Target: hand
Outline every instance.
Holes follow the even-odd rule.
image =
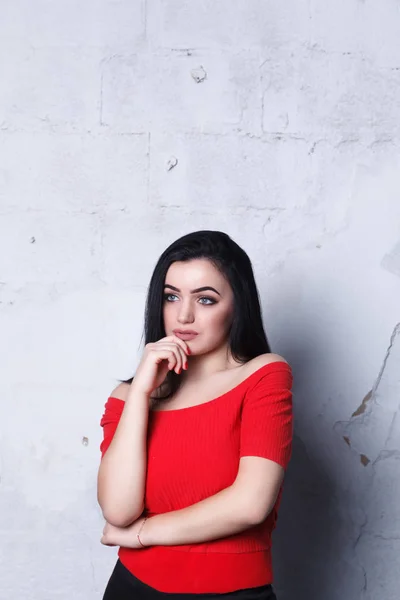
[[[135,389],[150,394],[161,385],[164,381],[168,371],[173,370],[178,374],[187,367],[187,355],[191,353],[188,344],[176,336],[167,336],[154,343],[150,343],[146,345],[143,355],[134,377],[132,385]]]
[[[110,546],[119,546],[127,548],[142,549],[143,547],[139,542],[136,536],[145,518],[141,517],[127,527],[117,527],[112,525],[107,522],[104,527],[101,542],[103,545]]]

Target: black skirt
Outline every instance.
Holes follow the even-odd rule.
[[[159,591],[144,583],[138,579],[118,560],[107,585],[103,598],[103,600],[186,600],[192,599],[207,600],[217,599],[225,600],[277,600],[272,585],[268,584],[263,586],[233,591],[234,592],[220,593],[168,593]]]

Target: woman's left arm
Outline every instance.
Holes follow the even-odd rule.
[[[179,545],[205,542],[229,536],[243,531],[264,521],[274,506],[283,478],[283,468],[272,461],[259,457],[242,457],[238,477],[232,485],[216,494],[186,508],[155,516],[147,520],[139,537],[144,545]]]
[[[144,546],[164,545],[179,545],[200,543],[227,537],[245,530],[264,521],[273,508],[283,480],[284,470],[278,463],[262,457],[254,456],[245,456],[240,459],[239,471],[234,483],[216,494],[186,508],[154,516],[147,519],[140,533],[140,540]],[[142,548],[136,536],[143,522],[142,517],[129,526],[122,528],[106,525],[102,540],[102,544],[138,548]]]

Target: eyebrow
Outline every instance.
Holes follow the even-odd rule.
[[[214,288],[210,286],[205,286],[203,287],[202,287],[192,290],[191,291],[192,294],[205,291],[210,290],[221,296],[221,294]],[[168,284],[165,284],[164,288],[168,287],[169,288],[175,291],[179,292],[181,291],[180,289]]]

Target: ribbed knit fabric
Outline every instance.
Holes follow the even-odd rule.
[[[145,513],[150,516],[184,508],[213,495],[233,484],[238,472],[240,458],[244,456],[260,456],[276,462],[286,469],[291,455],[292,437],[292,371],[287,363],[280,361],[262,366],[234,388],[212,400],[196,406],[173,410],[157,410],[149,412],[147,471],[145,495]],[[210,542],[176,546],[155,546],[144,549],[119,548],[119,559],[138,579],[160,591],[172,593],[223,593],[272,583],[271,534],[275,525],[282,492],[281,488],[274,508],[263,523],[238,534]],[[111,397],[107,401],[101,423],[105,435],[100,447],[103,456],[111,442],[124,406],[124,401]]]

